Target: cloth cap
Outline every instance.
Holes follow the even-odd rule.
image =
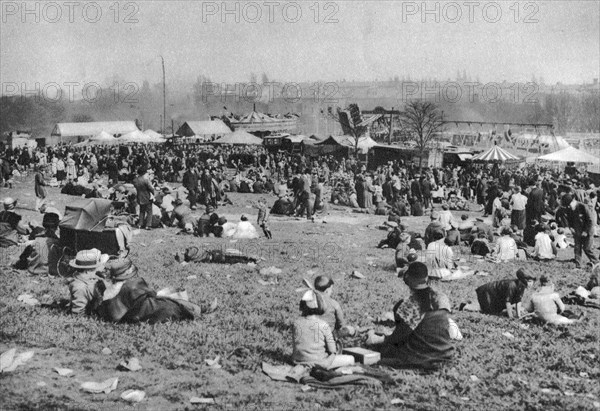
[[[424,263],[416,261],[410,264],[404,276],[404,282],[412,289],[418,290],[419,289],[424,289],[428,287],[428,272],[427,267]]]
[[[92,269],[97,268],[104,264],[108,259],[108,255],[104,254],[101,254],[100,250],[93,248],[95,249],[85,250],[79,251],[76,255],[75,259],[71,260],[69,263],[70,266],[77,269]]]
[[[207,206],[206,207],[206,213],[210,213],[214,212],[214,207],[210,205],[209,205]]]
[[[535,281],[536,279],[534,276],[530,275],[527,271],[522,268],[518,270],[516,274],[518,279],[522,281],[522,282],[526,282],[530,280]]]
[[[431,213],[431,220],[437,220],[441,217],[440,216],[439,212],[435,211]]]
[[[131,278],[135,276],[137,272],[137,268],[133,264],[132,260],[128,258],[118,258],[108,262],[106,267],[108,270],[112,279],[118,281],[123,281]]]
[[[561,199],[561,204],[564,208],[565,207],[569,206],[573,199],[572,195],[568,194],[565,194]]]
[[[58,215],[57,214],[48,212],[44,214],[43,220],[42,224],[44,228],[54,228],[58,227],[59,223],[60,220]]]
[[[10,197],[8,197],[4,199],[3,203],[5,210],[14,210],[17,202],[16,200]]]
[[[314,285],[315,289],[319,291],[324,291],[334,284],[334,282],[330,277],[326,276],[319,276],[315,278]]]

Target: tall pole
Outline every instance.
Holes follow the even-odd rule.
[[[162,128],[162,133],[165,134],[165,130],[166,112],[166,84],[165,73],[164,58],[160,55],[162,63],[163,83],[163,107]]]

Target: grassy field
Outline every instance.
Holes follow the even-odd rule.
[[[27,306],[16,300],[21,293],[32,293],[43,303],[69,297],[64,278],[38,278],[2,267],[0,294],[0,352],[16,346],[18,351],[35,350],[35,357],[12,373],[0,375],[0,409],[13,410],[141,410],[200,409],[204,406],[189,403],[192,396],[215,398],[211,409],[423,409],[528,409],[533,410],[600,409],[600,318],[598,310],[570,306],[576,313],[585,310],[585,321],[567,329],[522,323],[476,313],[453,312],[465,338],[457,344],[456,360],[442,371],[430,374],[413,371],[394,372],[397,384],[380,388],[350,387],[337,391],[313,390],[304,392],[299,384],[274,382],[261,372],[262,360],[274,364],[285,363],[291,354],[291,323],[297,315],[302,278],[326,273],[336,281],[334,296],[343,306],[348,322],[357,327],[374,327],[373,319],[390,310],[397,300],[408,295],[406,288],[395,276],[392,251],[375,248],[385,232],[376,228],[384,218],[352,213],[337,207],[328,215],[314,223],[272,216],[273,241],[233,242],[227,239],[202,239],[178,235],[175,229],[144,231],[135,236],[131,255],[141,274],[155,290],[168,286],[186,289],[192,301],[199,302],[218,297],[220,309],[196,321],[153,325],[113,325],[86,318],[77,318],[49,308]],[[203,244],[260,252],[265,259],[255,267],[247,265],[179,265],[172,256],[188,246]],[[490,277],[476,276],[452,283],[439,283],[434,286],[448,294],[454,307],[470,297],[477,286],[492,279],[513,277],[518,264],[469,263],[472,267],[492,273]],[[524,263],[535,275],[550,274],[563,295],[588,281],[589,271],[573,269],[572,249],[550,264]],[[22,215],[41,222],[41,216],[34,211],[33,185],[30,179],[19,183],[13,190],[0,189],[0,198],[10,195],[19,199]],[[243,212],[255,217],[257,212],[248,208],[255,195],[231,195],[235,205],[217,210],[236,221]],[[119,376],[119,388],[109,394],[89,394],[80,390],[81,381],[99,381]],[[142,389],[147,393],[144,401],[132,407],[118,397],[126,389]],[[143,369],[136,372],[117,371],[118,362],[132,356],[139,357]],[[49,197],[61,209],[71,198],[52,189]],[[405,218],[411,230],[423,230],[427,221],[423,218]],[[258,269],[273,266],[284,270],[276,278],[261,276]],[[53,371],[54,366],[74,369],[72,377],[62,377]],[[204,361],[221,355],[221,369],[210,368]],[[361,281],[349,277],[354,269],[367,277]],[[515,335],[513,339],[504,336],[505,331]],[[260,280],[277,283],[262,285]],[[107,347],[113,354],[101,353]]]

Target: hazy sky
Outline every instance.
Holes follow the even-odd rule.
[[[58,1],[51,6],[42,2],[28,2],[29,14],[23,14],[23,2],[1,2],[0,73],[2,83],[91,82],[103,83],[114,74],[132,81],[147,79],[152,83],[160,81],[160,54],[165,58],[168,82],[192,82],[200,73],[224,82],[248,81],[250,71],[284,81],[303,81],[349,79],[382,79],[409,74],[413,78],[434,77],[445,79],[464,69],[474,78],[479,77],[483,81],[530,81],[533,74],[543,77],[547,83],[569,83],[590,82],[599,77],[600,55],[600,1],[496,2],[479,1],[479,6],[469,6],[464,0],[453,3],[428,1],[427,6],[433,13],[422,15],[422,2],[341,1],[331,2],[229,2],[224,5],[234,13],[224,15],[222,2],[162,1],[121,2],[118,16],[112,1],[98,2],[101,13],[86,1],[70,9],[66,2]],[[129,14],[134,22],[124,22]]]

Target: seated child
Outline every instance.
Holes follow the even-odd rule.
[[[292,334],[293,340],[293,352],[292,359],[295,364],[304,365],[311,367],[317,365],[327,369],[333,369],[354,364],[354,357],[347,355],[337,354],[337,347],[331,330],[327,322],[320,317],[324,314],[322,303],[322,297],[317,292],[310,290],[304,294],[300,303],[301,316],[294,322]]]
[[[533,258],[539,261],[547,261],[552,260],[556,258],[557,250],[556,246],[552,241],[550,237],[550,228],[544,224],[540,224],[538,227],[538,233],[535,238],[535,246],[532,255]]]
[[[565,306],[558,293],[554,291],[554,285],[545,275],[540,278],[540,287],[532,296],[526,307],[525,306],[526,311],[535,313],[536,317],[549,324],[556,325],[567,325],[579,322],[579,319],[571,319],[561,315],[565,310]]]
[[[564,249],[568,248],[569,245],[567,241],[566,236],[564,233],[564,229],[559,227],[556,231],[557,234],[554,238],[554,246],[558,249]]]

